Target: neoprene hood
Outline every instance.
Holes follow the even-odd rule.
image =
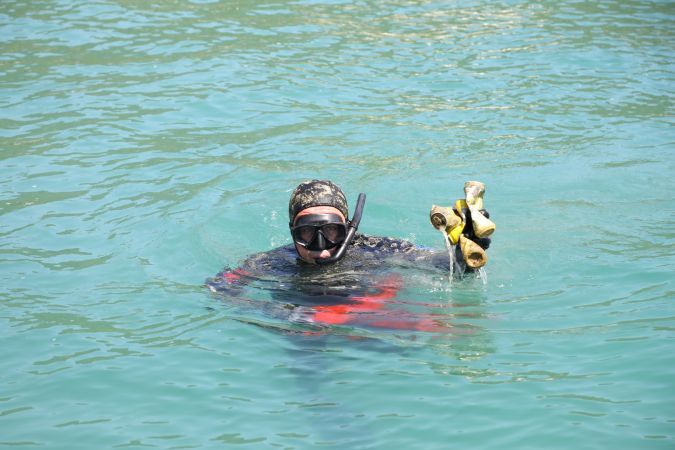
[[[340,188],[329,180],[312,180],[306,181],[297,186],[290,197],[289,206],[289,221],[292,227],[295,216],[301,211],[309,207],[322,206],[329,206],[334,207],[340,211],[347,220],[348,216],[348,208],[346,196]]]

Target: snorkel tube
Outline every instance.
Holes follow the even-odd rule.
[[[349,222],[348,227],[348,231],[345,239],[334,255],[328,258],[318,259],[314,260],[317,264],[322,265],[334,263],[343,258],[346,253],[347,248],[353,240],[360,222],[366,198],[365,193],[360,193],[358,197],[356,206],[352,218]]]

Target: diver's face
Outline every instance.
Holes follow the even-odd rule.
[[[296,250],[300,258],[304,261],[310,263],[315,263],[317,259],[325,259],[334,255],[338,251],[339,245],[329,249],[317,250],[311,250],[295,243]],[[345,217],[337,208],[326,206],[317,206],[305,209],[299,212],[295,217],[293,225],[297,225],[299,218],[306,216],[320,214],[334,214],[339,216],[341,222],[345,224]],[[340,230],[336,227],[327,226],[323,228],[324,237],[331,241],[335,241],[338,237]],[[310,240],[312,236],[300,236],[306,241]]]

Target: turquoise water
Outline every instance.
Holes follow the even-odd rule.
[[[675,436],[675,322],[674,90],[675,4],[668,1],[295,1],[16,1],[0,2],[0,284],[0,447],[32,449],[176,448],[495,449],[673,449]],[[398,237],[441,250],[444,242],[428,222],[428,207],[458,199],[465,180],[477,179],[487,183],[486,204],[498,226],[489,254],[486,285],[471,279],[450,284],[442,272],[400,268],[406,287],[398,296],[452,327],[445,334],[350,327],[331,327],[320,336],[284,333],[292,325],[213,297],[203,288],[204,279],[254,253],[288,243],[286,201],[298,182],[311,177],[330,178],[343,187],[352,203],[361,190],[369,195],[361,231]]]

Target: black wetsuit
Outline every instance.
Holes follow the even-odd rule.
[[[236,296],[244,285],[272,290],[275,299],[295,304],[329,304],[368,290],[377,282],[373,280],[385,275],[395,269],[409,267],[448,270],[450,265],[448,253],[417,246],[406,240],[371,236],[357,233],[344,258],[336,263],[329,265],[320,265],[310,264],[300,260],[293,244],[280,247],[270,251],[258,253],[250,256],[235,269],[226,268],[214,277],[207,280],[207,286],[214,292]],[[457,262],[455,273],[459,275],[473,271],[466,267],[462,259],[461,252],[457,245],[455,258]],[[489,238],[478,241],[485,249],[489,244]]]
[[[394,298],[402,286],[401,272],[407,268],[437,270],[441,273],[447,273],[450,264],[447,252],[418,247],[406,240],[357,234],[343,259],[333,264],[325,266],[307,263],[299,259],[293,244],[252,255],[245,260],[235,269],[226,268],[214,277],[207,280],[206,285],[212,292],[233,300],[242,297],[244,289],[248,289],[246,298],[271,295],[273,302],[254,300],[247,306],[256,306],[268,315],[291,321],[318,324],[355,324],[399,329],[403,328],[427,331],[438,331],[438,325],[425,320],[398,317],[394,320],[382,314],[387,302]],[[468,272],[463,263],[460,252],[456,257],[460,267],[456,267],[456,273]],[[489,240],[480,243],[487,247]]]
[[[293,244],[280,247],[270,251],[258,253],[250,256],[235,270],[225,269],[215,277],[207,280],[207,285],[214,291],[229,289],[240,281],[273,281],[281,283],[290,282],[307,294],[307,288],[314,287],[322,281],[327,282],[323,287],[330,286],[332,290],[341,290],[360,287],[358,281],[365,276],[380,273],[395,265],[419,264],[448,269],[449,265],[448,254],[435,252],[429,249],[417,247],[409,241],[384,237],[375,237],[357,233],[344,258],[335,264],[321,266],[307,263],[300,260]],[[310,281],[308,285],[302,281]]]

